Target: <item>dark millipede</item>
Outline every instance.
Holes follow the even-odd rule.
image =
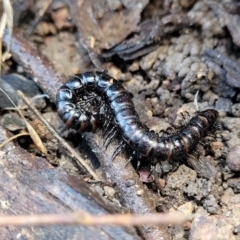
[[[112,157],[112,159],[128,145],[138,157],[146,157],[150,159],[152,166],[167,160],[169,161],[185,156],[193,150],[199,142],[215,124],[218,117],[218,112],[212,108],[198,113],[184,126],[178,131],[168,136],[160,136],[141,122],[137,113],[130,95],[120,82],[115,79],[104,72],[88,72],[76,75],[71,78],[58,90],[56,98],[57,110],[60,117],[65,123],[67,127],[75,129],[80,132],[97,130],[98,128],[102,128],[105,136],[105,146],[107,146],[115,136],[120,136],[120,142]]]

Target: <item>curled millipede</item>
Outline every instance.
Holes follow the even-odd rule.
[[[152,166],[162,161],[171,160],[185,156],[193,150],[199,142],[208,132],[214,125],[218,117],[218,112],[212,108],[198,113],[183,127],[179,131],[168,136],[160,136],[141,122],[135,109],[130,95],[120,82],[116,80],[104,72],[86,72],[75,76],[71,78],[59,89],[56,97],[57,111],[59,115],[69,128],[73,128],[81,132],[88,131],[94,131],[102,126],[105,137],[105,146],[107,146],[116,135],[120,135],[121,140],[111,159],[113,159],[124,147],[129,146],[140,157],[142,156],[150,159]]]

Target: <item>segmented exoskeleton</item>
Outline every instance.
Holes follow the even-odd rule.
[[[208,109],[197,114],[181,129],[175,133],[164,137],[159,135],[153,131],[149,130],[147,126],[141,122],[137,113],[130,95],[120,82],[116,80],[104,72],[86,72],[75,76],[69,79],[59,90],[56,97],[57,109],[59,115],[69,128],[73,128],[81,132],[88,131],[93,131],[101,127],[105,129],[106,147],[116,134],[121,136],[121,141],[113,156],[113,158],[126,146],[132,148],[139,156],[143,156],[149,158],[152,165],[156,165],[156,163],[167,160],[172,160],[178,157],[185,156],[193,150],[199,142],[215,124],[219,113],[213,109]]]

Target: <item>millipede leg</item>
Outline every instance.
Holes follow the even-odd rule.
[[[110,161],[113,161],[115,158],[122,150],[123,149],[126,147],[126,143],[123,141],[121,141],[119,145],[114,152],[112,156]]]
[[[133,160],[134,156],[135,155],[131,155],[127,161],[124,167],[124,168],[127,167],[128,164]]]
[[[200,139],[199,144],[202,145],[204,147],[208,146],[207,145],[206,143],[201,140]]]
[[[192,156],[198,159],[200,155],[200,153],[198,149],[196,149],[198,148],[194,149],[191,153]]]
[[[103,129],[103,137],[105,137],[106,133],[107,135],[108,129],[112,121],[113,117],[111,116],[112,117],[108,117],[106,121],[104,122]]]
[[[141,163],[142,162],[138,160],[137,163],[136,171],[137,170],[140,168]]]
[[[106,150],[111,141],[116,135],[118,131],[117,131],[116,127],[113,127],[108,133],[103,144],[103,145],[105,148]]]

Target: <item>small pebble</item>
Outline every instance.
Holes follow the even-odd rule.
[[[204,208],[209,212],[207,213],[214,214],[219,214],[220,212],[220,205],[219,207],[218,202],[214,195],[210,194],[206,197],[207,198],[203,200],[203,204]]]
[[[227,183],[228,181],[228,186],[232,188],[235,194],[236,193],[240,193],[240,178],[230,178],[232,179],[228,179]]]
[[[130,187],[134,185],[135,185],[135,180],[131,179],[127,179],[126,183],[126,187]]]
[[[225,141],[229,141],[231,138],[231,134],[227,131],[223,131],[221,134],[222,139]]]
[[[234,230],[235,235],[236,234],[240,234],[240,224],[236,226]]]
[[[144,191],[145,190],[141,189],[137,191],[137,195],[139,196],[143,195]]]
[[[139,70],[139,62],[135,61],[129,66],[128,70],[131,72],[134,72]]]
[[[216,106],[215,108],[218,112],[219,110],[219,115],[222,116],[226,116],[227,113],[231,113],[232,109],[231,109],[233,104],[231,100],[227,98],[221,98],[223,97],[219,98],[216,102]]]
[[[114,197],[116,192],[113,188],[108,186],[104,186],[103,188],[106,196],[110,198],[113,198]]]
[[[187,216],[190,216],[188,215],[192,214],[196,204],[194,202],[190,201],[185,203],[184,204],[179,206],[177,209],[182,213]]]
[[[171,97],[170,91],[166,89],[163,89],[161,86],[159,89],[158,87],[157,93],[160,97],[160,100],[163,102],[167,102]]]
[[[140,65],[143,70],[149,70],[153,65],[157,59],[159,54],[159,49],[156,50],[150,53],[143,57],[141,61],[140,60]]]
[[[233,116],[238,117],[240,117],[240,103],[236,103],[238,104],[234,104],[232,107],[232,112]]]
[[[232,150],[227,154],[226,161],[228,168],[233,171],[238,171],[236,172],[240,171],[240,147],[238,146]]]
[[[103,188],[98,185],[96,185],[93,187],[96,192],[99,192],[97,193],[101,196],[103,196],[104,192]]]
[[[225,146],[224,145],[222,142],[211,142],[210,145],[213,151],[215,151],[219,149],[221,149]]]
[[[228,240],[232,240],[236,239],[234,235],[233,234],[233,226],[229,223],[225,217],[221,215],[214,216],[209,216],[206,214],[199,213],[197,212],[196,216],[193,221],[192,224],[190,231],[189,239],[192,240],[196,240],[196,239],[200,240],[215,239]]]

